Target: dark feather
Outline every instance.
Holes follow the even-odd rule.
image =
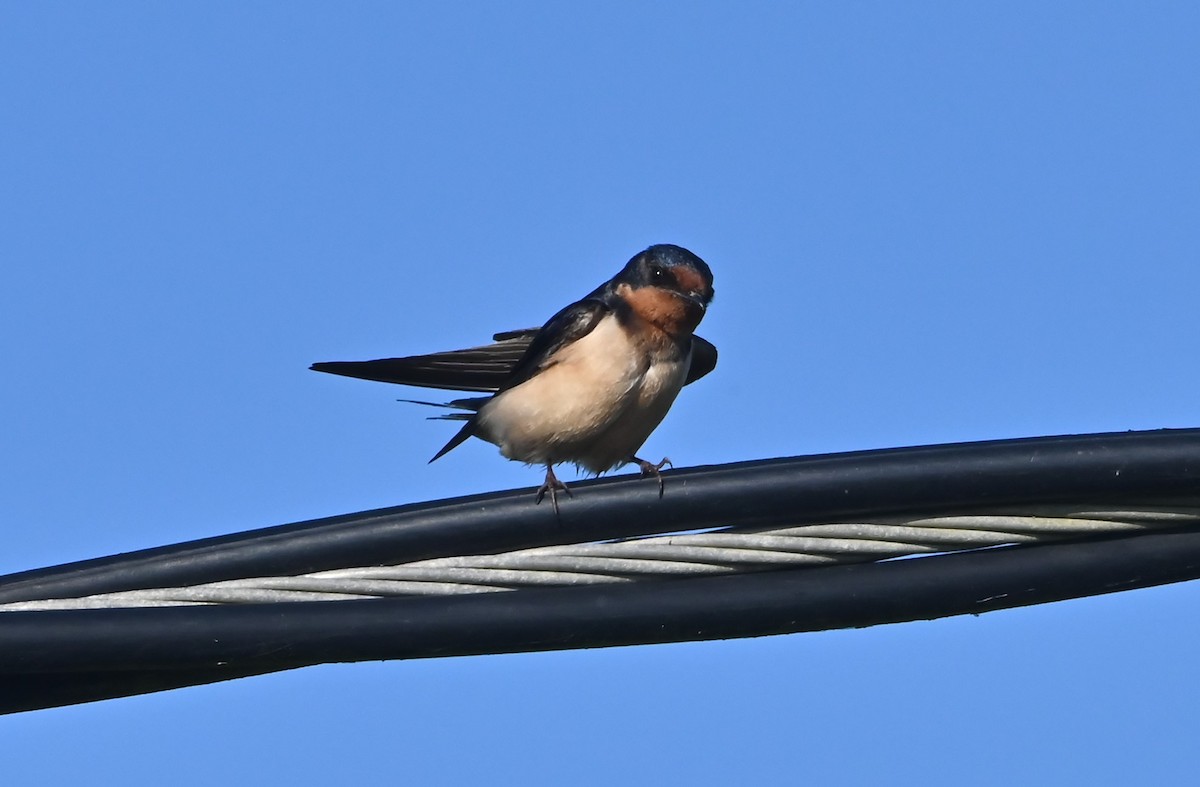
[[[718,353],[715,345],[700,337],[693,334],[692,341],[692,353],[690,367],[684,384],[688,385],[710,373],[716,366]]]
[[[490,345],[460,350],[408,357],[346,362],[325,362],[313,364],[310,369],[318,371],[362,379],[423,387],[467,391],[494,392],[507,380],[513,369],[526,352],[532,340],[532,335],[520,333]]]
[[[458,399],[443,403],[406,399],[399,399],[396,401],[433,407],[477,411],[491,397],[473,397],[471,398]]]
[[[455,435],[450,441],[429,460],[430,464],[453,449],[472,436],[475,424],[473,420],[469,420]]]
[[[457,409],[470,411],[470,413],[453,413],[430,416],[427,420],[448,420],[469,421],[474,418],[474,414],[491,397],[477,397],[453,400],[449,402],[441,403],[407,399],[400,399],[396,401],[433,407]]]
[[[524,382],[545,367],[550,358],[561,349],[590,333],[598,322],[611,310],[602,301],[586,299],[570,305],[557,313],[539,330],[532,336],[532,340],[523,356],[512,369],[510,376],[499,386],[501,391],[514,387]]]
[[[507,384],[518,364],[522,360],[540,329],[525,329],[495,334],[496,344],[426,355],[355,362],[327,362],[312,364],[313,370],[373,381],[463,391],[493,392],[515,384]],[[690,384],[711,372],[716,365],[717,350],[711,343],[698,336],[693,336],[692,364],[685,384]]]
[[[493,335],[493,341],[500,342],[516,339],[523,339],[530,343],[536,335],[542,328],[534,327],[497,333]]]

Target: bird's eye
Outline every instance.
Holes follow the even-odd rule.
[[[664,268],[658,267],[653,267],[650,272],[650,278],[653,283],[658,284],[666,283],[670,280],[667,272]]]

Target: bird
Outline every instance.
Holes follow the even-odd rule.
[[[549,493],[554,511],[559,512],[558,492],[573,493],[555,474],[554,466],[568,462],[597,475],[627,464],[637,464],[643,477],[656,477],[663,496],[662,469],[672,463],[666,458],[656,464],[637,457],[637,452],[665,416],[682,388],[716,368],[717,347],[694,333],[715,294],[711,269],[700,257],[679,245],[655,244],[633,256],[618,273],[584,297],[560,310],[541,327],[494,333],[493,344],[433,354],[375,360],[313,363],[311,370],[375,381],[490,394],[440,403],[415,400],[400,400],[455,410],[432,418],[466,423],[429,461],[434,462],[473,436],[496,445],[504,458],[546,468],[545,480],[535,495],[537,504]]]

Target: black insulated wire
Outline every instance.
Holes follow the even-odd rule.
[[[0,613],[0,712],[11,712],[191,685],[327,662],[430,657],[726,638],[869,625],[987,611],[1200,577],[1200,533],[1185,530],[949,554],[908,560],[623,584],[537,589],[467,596],[224,606]],[[548,506],[534,506],[528,489],[354,514],[214,538],[0,577],[0,602],[66,597],[151,587],[172,587],[243,577],[281,575],[729,525],[749,526],[846,520],[879,513],[971,511],[1060,503],[1129,506],[1200,500],[1200,430],[1164,430],[920,447],[754,462],[669,472],[666,497],[659,501],[653,481],[617,478],[578,484],[557,519]]]

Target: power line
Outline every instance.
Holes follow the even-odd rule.
[[[0,711],[10,712],[197,684],[327,662],[476,654],[724,638],[866,625],[973,613],[1200,577],[1200,430],[1165,430],[934,446],[752,462],[672,471],[662,501],[653,482],[618,478],[578,484],[558,517],[522,490],[372,511],[209,539],[0,577],[0,604],[34,602],[144,592],[138,607],[8,612],[0,615]],[[345,601],[284,601],[281,592],[339,594]],[[185,598],[198,584],[230,594],[223,598]],[[430,594],[422,584],[458,586],[453,593]],[[185,606],[141,607],[164,600]]]

